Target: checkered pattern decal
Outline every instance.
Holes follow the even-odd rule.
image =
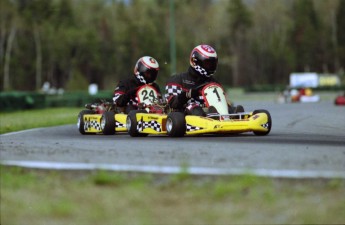
[[[197,65],[193,68],[202,75],[204,75],[206,77],[210,77],[210,76],[205,69],[198,65]]]
[[[129,104],[131,104],[135,106],[137,106],[139,101],[138,97],[136,96],[134,100],[131,99]]]
[[[126,125],[117,121],[115,121],[115,127],[118,128],[125,128],[126,126]]]
[[[138,72],[136,74],[137,79],[141,82],[141,83],[146,84],[146,81],[144,77]]]
[[[161,126],[157,121],[153,120],[149,121],[150,122],[145,122],[141,120],[139,120],[137,125],[137,129],[140,133],[142,131],[146,128],[151,128],[156,131],[159,132],[161,132]]]
[[[200,130],[204,129],[202,127],[198,127],[187,124],[186,125],[186,130],[187,132]]]
[[[198,106],[204,107],[202,106],[204,106],[201,102],[196,100],[192,98],[193,99],[190,99],[187,103],[186,109],[187,108],[189,110],[190,110],[195,107]]]
[[[113,98],[113,102],[116,102],[120,96],[121,96],[125,93],[121,92],[116,92],[118,93],[115,93]],[[130,99],[128,104],[134,105],[134,106],[138,105],[138,98],[136,95],[135,99]]]
[[[266,124],[262,124],[261,126],[266,129],[270,128],[269,127],[269,123],[264,123]]]
[[[180,85],[172,84],[167,84],[165,88],[166,90],[166,92],[165,97],[167,98],[171,95],[176,95],[174,96],[181,94],[182,92],[183,91],[181,86]]]
[[[93,120],[91,121],[85,121],[84,126],[84,130],[86,131],[92,128],[96,129],[97,130],[101,131],[101,127],[99,123],[97,121]]]
[[[176,96],[182,93],[183,89],[180,85],[174,84],[167,84],[165,88],[166,90],[165,98],[167,99],[172,95]],[[193,98],[190,99],[187,103],[187,105],[195,104],[199,105],[203,104],[203,96],[200,95],[197,99],[201,101],[198,101]],[[183,91],[187,91],[189,90],[185,90]]]

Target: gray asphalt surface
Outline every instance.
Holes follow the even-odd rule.
[[[126,134],[118,134],[110,136],[98,135],[81,135],[78,131],[76,125],[71,125],[48,128],[37,129],[7,134],[0,136],[0,149],[1,163],[8,164],[23,162],[32,162],[50,164],[76,163],[83,165],[108,165],[108,168],[120,168],[120,170],[149,170],[153,168],[170,171],[183,165],[187,166],[195,173],[240,173],[246,171],[266,175],[288,177],[340,177],[345,178],[345,107],[335,106],[330,102],[285,104],[279,104],[268,102],[259,103],[255,102],[246,102],[242,104],[248,112],[257,109],[266,109],[271,113],[273,124],[271,132],[268,136],[256,136],[251,133],[236,135],[210,135],[176,138],[172,138],[164,136],[151,136],[139,138],[133,138]]]

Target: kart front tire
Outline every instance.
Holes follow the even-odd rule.
[[[108,111],[104,112],[101,118],[101,125],[102,133],[105,135],[114,135],[115,133],[115,113],[111,111]]]
[[[78,117],[77,126],[80,133],[84,135],[85,134],[89,134],[91,133],[86,133],[85,130],[85,122],[83,118],[84,118],[84,115],[91,114],[95,114],[95,111],[91,110],[82,110],[78,115]]]
[[[260,113],[264,113],[266,114],[268,118],[267,125],[267,131],[261,132],[263,131],[253,131],[254,134],[260,136],[264,136],[270,133],[272,125],[272,121],[270,113],[266,110],[261,109],[259,110],[255,110],[253,111],[253,115]]]
[[[171,137],[183,137],[186,131],[186,127],[185,114],[181,112],[171,112],[168,116],[167,118],[166,125],[167,134]]]
[[[133,110],[129,112],[126,119],[126,125],[128,132],[131,137],[144,137],[148,135],[149,134],[144,133],[140,133],[137,128],[138,123],[136,118],[136,114],[139,113],[147,113],[147,111],[145,110]]]

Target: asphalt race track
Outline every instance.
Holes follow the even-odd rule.
[[[76,125],[71,125],[48,128],[43,128],[5,134],[0,136],[0,155],[2,164],[41,168],[66,169],[107,169],[112,170],[175,173],[183,168],[194,174],[235,174],[252,173],[263,176],[305,178],[315,177],[334,178],[345,178],[345,107],[335,105],[331,102],[325,102],[315,103],[280,104],[269,102],[246,102],[242,103],[247,112],[256,109],[267,109],[271,114],[273,123],[271,133],[267,136],[256,136],[251,133],[235,135],[209,135],[178,138],[172,138],[164,136],[152,136],[137,138],[133,138],[126,134],[118,134],[109,136],[99,135],[81,135],[78,131]]]

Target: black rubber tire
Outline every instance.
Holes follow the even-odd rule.
[[[129,112],[134,110],[138,110],[136,106],[131,105],[127,105],[125,108],[125,114],[129,114]]]
[[[82,110],[78,115],[78,117],[77,126],[80,133],[84,135],[87,134],[92,134],[90,133],[86,133],[85,130],[84,125],[85,127],[85,123],[83,119],[83,116],[87,114],[95,114],[95,111],[91,110]]]
[[[102,114],[101,122],[101,128],[104,135],[114,135],[115,133],[115,113],[112,111],[107,111]],[[102,125],[102,123],[103,123],[105,124]]]
[[[270,113],[266,110],[261,109],[259,110],[255,110],[253,111],[253,115],[260,113],[265,113],[267,115],[268,119],[268,130],[264,132],[256,131],[252,132],[256,135],[260,136],[264,136],[270,133],[272,125],[272,121]]]
[[[149,135],[145,133],[140,133],[137,129],[138,121],[137,123],[136,114],[139,113],[147,113],[147,111],[145,110],[133,110],[129,112],[127,116],[126,123],[127,128],[128,132],[131,137],[144,137]]]
[[[173,137],[183,137],[186,132],[186,127],[185,114],[181,112],[172,112],[168,115],[166,123],[166,128],[168,136]]]
[[[205,117],[206,115],[206,114],[202,108],[203,107],[197,106],[195,107],[186,114],[190,114],[189,115],[201,116]]]
[[[217,110],[214,106],[210,106],[208,109],[208,114],[219,114]]]
[[[244,113],[245,111],[243,106],[241,105],[237,105],[235,108],[235,113]]]

